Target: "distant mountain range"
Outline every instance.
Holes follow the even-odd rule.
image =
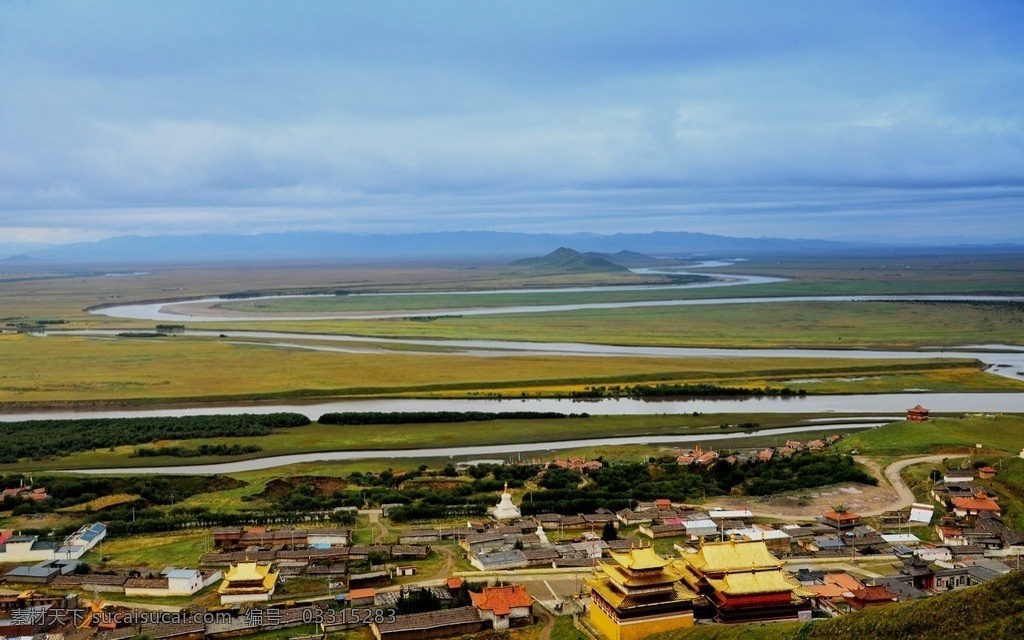
[[[725,257],[772,254],[839,254],[934,251],[934,247],[899,247],[853,242],[768,238],[737,238],[686,232],[659,232],[640,234],[535,234],[485,231],[466,231],[386,235],[321,232],[293,232],[247,235],[123,236],[87,243],[25,247],[21,246],[5,256],[4,268],[10,268],[18,263],[58,262],[73,263],[188,263],[200,262],[313,261],[349,262],[450,260],[507,262],[515,259],[547,254],[561,247],[571,246],[577,251],[619,255],[615,262],[624,264],[633,252],[659,258],[682,258],[706,255]],[[1004,250],[1024,251],[1021,245],[1003,245]]]

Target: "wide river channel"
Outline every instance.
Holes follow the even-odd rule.
[[[926,389],[908,389],[905,393],[832,395],[781,398],[653,400],[625,399],[578,400],[549,398],[502,399],[375,399],[304,403],[187,407],[138,410],[58,411],[0,414],[0,421],[285,412],[300,412],[315,420],[327,412],[364,411],[401,412],[426,411],[550,411],[599,415],[725,413],[832,413],[859,416],[838,421],[830,428],[861,429],[900,418],[909,407],[922,403],[934,412],[1024,413],[1024,393],[931,393]],[[660,357],[908,359],[961,358],[985,362],[990,373],[1020,380],[1024,369],[1024,347],[1013,345],[966,345],[960,348],[911,351],[784,349],[724,349],[616,346],[573,343],[543,343],[500,341],[387,339],[339,335],[285,333],[261,331],[187,331],[188,335],[215,336],[234,341],[271,340],[279,348],[375,353],[387,358],[391,345],[438,347],[457,353],[487,357],[537,354],[606,357],[642,356]],[[311,315],[217,313],[216,305],[225,300],[213,299],[111,307],[95,310],[100,315],[166,322],[240,322],[253,323],[302,318],[318,319],[373,318],[524,313],[588,309],[715,304],[763,304],[810,301],[867,301],[918,300],[955,301],[1024,301],[1024,297],[931,296],[814,296],[659,300],[575,304],[494,306],[408,312],[333,313]],[[425,457],[509,456],[516,453],[619,444],[679,443],[743,438],[744,434],[705,434],[698,436],[638,436],[577,441],[553,441],[527,444],[390,451],[342,451],[284,456],[212,465],[117,470],[122,473],[207,473],[251,470],[311,461],[398,457]],[[691,289],[777,282],[777,278],[729,275],[718,281],[694,284],[639,287],[646,289]],[[761,436],[819,430],[822,426],[805,426],[761,432]],[[616,291],[625,287],[578,287],[543,292]],[[539,292],[515,290],[464,292],[466,296]],[[82,331],[73,333],[103,335],[104,331]],[[724,263],[707,263],[694,268],[720,266]],[[800,380],[792,380],[788,386],[800,387]],[[428,295],[413,293],[380,295]]]

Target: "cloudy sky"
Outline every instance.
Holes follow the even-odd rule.
[[[750,237],[1024,240],[1024,2],[683,2],[516,1],[510,2],[60,1],[3,0],[0,11],[0,242],[66,242],[129,234],[250,233],[303,229],[393,233],[426,230],[506,230],[532,232],[690,231]]]

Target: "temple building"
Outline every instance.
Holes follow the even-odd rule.
[[[533,622],[532,615],[532,608],[533,598],[528,594],[524,585],[509,585],[505,586],[484,587],[481,593],[470,592],[471,603],[480,613],[481,618],[491,621],[494,630],[506,630],[513,626],[517,626],[517,620],[521,624],[529,624]]]
[[[270,563],[243,562],[236,565],[232,564],[218,590],[222,604],[242,602],[268,601],[275,590],[278,573],[271,571]]]
[[[594,577],[586,580],[591,589],[592,604],[589,614],[589,625],[607,640],[638,640],[651,634],[693,627],[693,603],[698,597],[679,582],[681,576],[671,560],[657,555],[651,547],[631,549],[627,552],[610,552],[610,562],[601,562]]]
[[[891,591],[884,585],[870,585],[851,591],[849,596],[846,599],[852,608],[859,610],[869,607],[881,606],[895,602],[897,602],[898,598],[897,594]]]
[[[918,422],[925,422],[930,420],[930,411],[919,404],[912,408],[907,410],[907,421]]]
[[[738,541],[734,539],[722,542],[705,542],[698,552],[684,554],[678,564],[683,582],[696,593],[706,596],[714,607],[716,619],[722,622],[741,622],[763,620],[809,618],[811,605],[808,597],[813,594],[783,570],[782,563],[769,552],[763,540]]]
[[[508,489],[507,481],[504,486],[504,490],[501,496],[500,502],[493,508],[492,515],[496,519],[501,520],[516,519],[521,517],[520,509],[516,506],[512,500],[512,496]]]
[[[859,525],[861,520],[861,515],[849,512],[844,506],[838,505],[831,511],[823,513],[822,518],[823,523],[833,527],[840,531],[853,528]]]

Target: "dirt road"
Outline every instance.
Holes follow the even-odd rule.
[[[949,454],[939,454],[898,460],[890,464],[884,471],[885,478],[895,490],[899,496],[898,500],[881,509],[863,512],[862,515],[871,516],[879,515],[887,511],[892,511],[910,507],[916,500],[914,494],[901,477],[902,470],[909,466],[926,463],[939,462],[949,457]]]
[[[881,482],[876,486],[850,483],[792,492],[780,495],[761,498],[753,497],[728,497],[709,502],[708,506],[731,508],[749,508],[756,516],[769,518],[784,522],[804,522],[814,519],[822,513],[841,503],[851,511],[866,516],[876,516],[886,512],[907,508],[916,501],[912,491],[902,479],[900,474],[906,467],[918,464],[937,462],[949,457],[949,453],[896,460],[883,470],[875,461],[869,458],[858,458],[858,462],[868,467]]]

